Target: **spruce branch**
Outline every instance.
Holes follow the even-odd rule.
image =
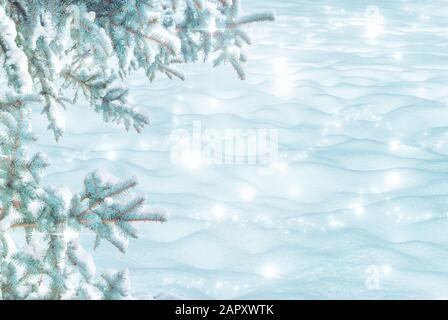
[[[106,219],[102,219],[101,222],[105,224],[112,224],[120,221],[121,220],[132,223],[145,222],[154,222],[165,223],[167,220],[165,216],[153,216],[155,217],[134,218],[126,219],[118,218]],[[39,224],[35,223],[15,223],[10,226],[11,229],[22,228],[37,228]],[[77,220],[82,224],[88,224],[92,222],[86,219],[79,219],[81,220]],[[64,222],[60,222],[61,225]]]
[[[186,79],[179,68],[184,63],[212,60],[214,66],[228,63],[236,72],[240,79],[246,79],[244,65],[247,60],[244,47],[252,42],[245,29],[249,24],[273,20],[270,14],[241,15],[238,0],[153,0],[149,1],[119,0],[0,0],[0,71],[5,77],[5,84],[0,89],[0,299],[111,299],[128,298],[130,294],[127,273],[123,271],[95,277],[95,267],[91,255],[80,246],[79,231],[85,230],[96,235],[95,248],[105,239],[124,253],[128,239],[137,237],[136,222],[166,222],[165,215],[152,213],[145,208],[145,198],[132,196],[137,184],[134,178],[117,183],[95,172],[85,177],[83,191],[76,195],[42,186],[41,179],[50,161],[41,153],[28,155],[27,146],[37,140],[31,130],[31,103],[40,104],[56,140],[62,139],[65,128],[63,112],[83,97],[105,122],[111,122],[139,132],[150,122],[147,117],[132,106],[124,79],[135,71],[141,70],[151,82],[161,73],[170,78]],[[17,249],[10,233],[17,228],[25,231],[25,241]]]

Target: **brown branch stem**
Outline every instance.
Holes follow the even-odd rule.
[[[166,218],[163,216],[159,216],[157,217],[145,218],[123,219],[119,218],[109,219],[103,219],[102,222],[106,224],[115,223],[119,221],[130,222],[134,223],[135,222],[158,222],[162,223],[166,222]],[[17,223],[12,225],[11,224],[10,229],[21,228],[35,228],[37,227],[37,223]],[[86,219],[82,219],[78,221],[81,222],[79,223],[86,224],[90,221]],[[65,222],[60,222],[61,224]]]

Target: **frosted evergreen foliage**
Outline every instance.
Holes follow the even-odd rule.
[[[212,59],[215,66],[226,63],[232,66],[241,80],[245,78],[243,65],[246,59],[243,47],[251,42],[244,28],[247,24],[274,19],[271,14],[241,15],[238,0],[8,0],[0,0],[0,241],[0,299],[112,299],[131,298],[127,272],[105,273],[97,277],[92,256],[80,244],[79,231],[90,231],[96,236],[95,247],[106,240],[121,251],[125,251],[128,239],[137,237],[134,222],[156,221],[164,222],[165,216],[149,211],[144,204],[145,199],[131,194],[137,183],[135,179],[120,182],[99,173],[92,173],[85,178],[83,190],[76,194],[42,186],[40,180],[49,162],[43,154],[27,155],[26,146],[36,140],[30,127],[31,104],[40,105],[48,120],[48,126],[58,141],[64,134],[64,109],[83,98],[88,100],[95,111],[101,114],[105,122],[112,122],[140,132],[149,120],[130,104],[128,91],[123,80],[133,71],[142,69],[151,82],[159,73],[171,78],[185,79],[179,68],[180,64]],[[22,230],[25,237],[23,243],[11,237],[13,230]]]

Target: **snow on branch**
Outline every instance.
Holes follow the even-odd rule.
[[[82,99],[86,100],[96,112],[101,114],[104,121],[121,125],[127,130],[133,129],[139,132],[150,122],[144,114],[132,106],[124,79],[134,71],[141,70],[152,82],[160,73],[170,78],[186,79],[180,69],[183,63],[211,60],[214,66],[227,63],[234,69],[240,79],[245,79],[246,46],[252,43],[246,28],[250,23],[274,20],[271,14],[258,14],[242,15],[238,0],[66,0],[58,1],[36,0],[0,0],[0,73],[4,75],[0,89],[0,299],[130,299],[129,280],[127,272],[106,273],[97,278],[92,255],[80,245],[80,231],[92,232],[96,237],[94,248],[105,240],[124,253],[130,238],[137,237],[136,222],[166,222],[166,215],[162,212],[154,212],[146,207],[144,197],[133,195],[138,184],[135,179],[116,181],[98,173],[89,174],[84,180],[84,189],[76,195],[65,189],[56,189],[42,186],[41,179],[50,161],[41,153],[28,155],[27,146],[38,139],[32,131],[31,123],[32,105],[39,105],[56,140],[62,139],[65,129],[64,110]],[[9,233],[18,228],[24,231],[23,245],[17,246]]]
[[[11,87],[15,88],[19,94],[27,94],[31,93],[33,85],[31,77],[27,69],[28,61],[26,54],[18,47],[16,43],[17,33],[16,26],[13,20],[6,15],[4,8],[0,6],[0,48],[5,57],[5,62],[4,66],[6,70]]]

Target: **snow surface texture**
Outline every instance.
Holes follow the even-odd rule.
[[[140,136],[103,123],[86,104],[67,111],[67,133],[59,144],[54,143],[43,118],[36,115],[34,126],[41,137],[35,148],[46,152],[53,162],[45,183],[79,189],[85,174],[99,167],[121,178],[137,175],[141,192],[147,194],[151,206],[167,208],[169,223],[140,225],[140,239],[131,242],[125,257],[108,245],[103,245],[95,255],[98,270],[130,268],[133,292],[139,297],[237,298],[448,298],[448,292],[448,81],[448,1],[360,1],[246,0],[242,3],[247,12],[274,10],[278,16],[276,22],[252,27],[254,46],[249,49],[248,81],[240,82],[229,66],[213,70],[208,63],[183,67],[188,78],[183,82],[160,78],[151,85],[141,74],[129,80],[135,105],[148,111],[152,123]],[[171,163],[169,136],[177,128],[191,129],[192,121],[200,121],[204,128],[278,129],[279,151],[282,157],[280,169],[274,175],[261,175],[257,166],[231,165],[182,167]],[[86,234],[82,242],[92,241]]]

